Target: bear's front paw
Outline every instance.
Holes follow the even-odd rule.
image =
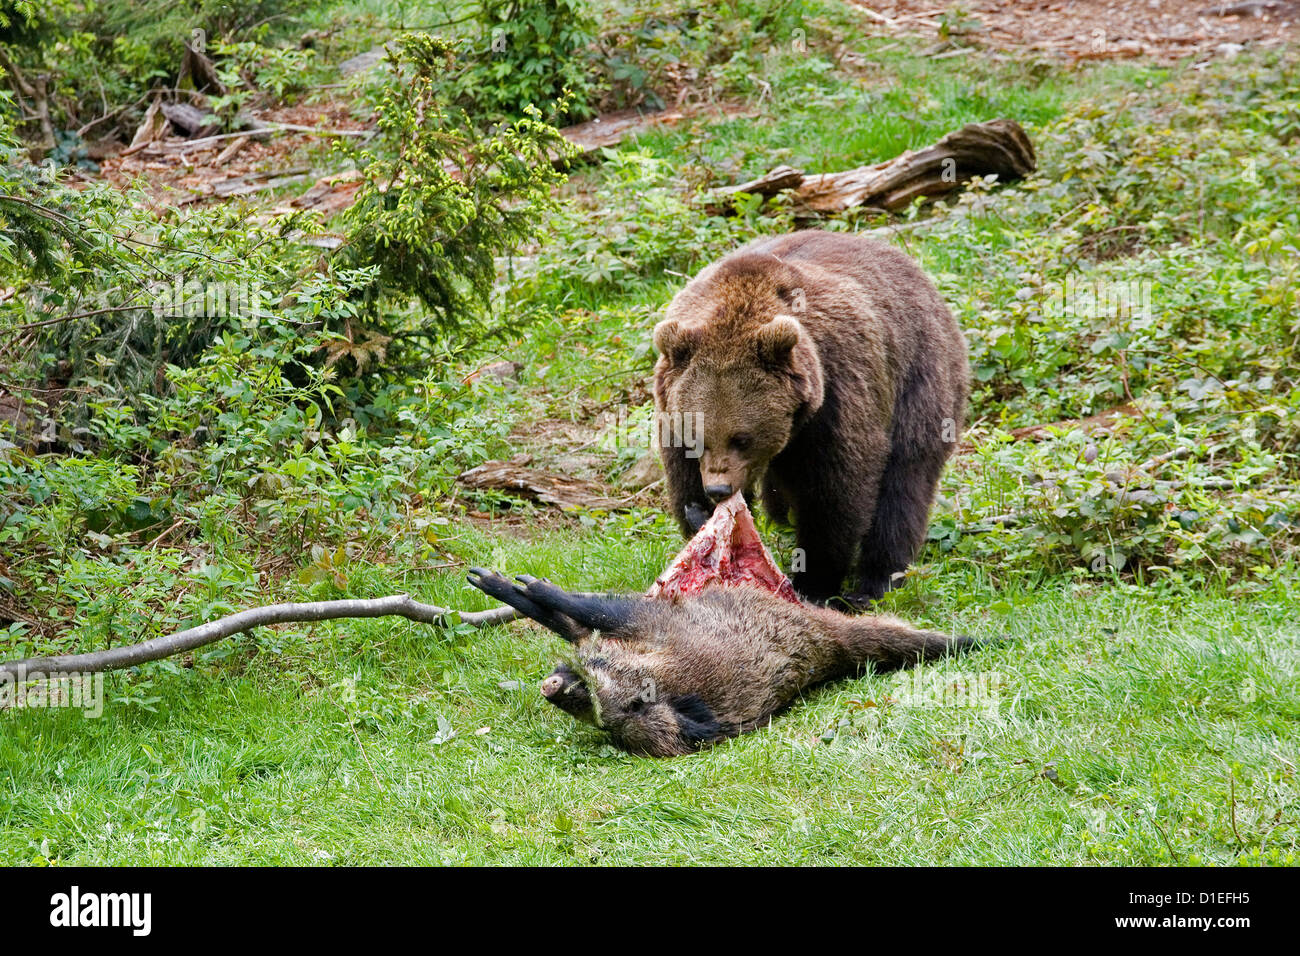
[[[868,612],[873,610],[875,603],[884,595],[871,592],[858,591],[836,597],[827,603],[828,606],[850,613]]]
[[[712,507],[697,502],[687,504],[684,509],[684,517],[692,532],[698,532],[712,514]]]

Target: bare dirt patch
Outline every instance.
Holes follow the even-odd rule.
[[[156,207],[182,205],[213,197],[223,200],[242,193],[235,191],[242,182],[258,186],[257,175],[265,174],[265,182],[302,170],[296,156],[319,139],[316,133],[296,130],[278,130],[265,137],[233,135],[222,139],[207,138],[190,149],[184,137],[172,135],[136,152],[115,146],[99,159],[99,173],[79,173],[78,178],[84,181],[104,180],[121,189],[138,181]],[[268,123],[357,132],[364,128],[351,117],[348,106],[335,102],[318,105],[301,105],[260,111],[256,118]],[[223,195],[222,184],[235,184]]]
[[[1244,49],[1275,47],[1293,42],[1300,34],[1300,3],[1295,0],[1261,0],[1251,3],[1209,3],[1204,0],[1042,0],[1026,2],[969,2],[958,5],[937,3],[932,0],[853,0],[854,6],[863,11],[878,32],[926,36],[949,48],[935,51],[935,55],[949,55],[964,46],[1004,51],[1029,51],[1070,60],[1142,57],[1167,62],[1188,58],[1207,59],[1216,55],[1234,56]]]

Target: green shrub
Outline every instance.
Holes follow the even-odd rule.
[[[435,81],[455,62],[451,45],[425,34],[408,34],[394,44],[388,57],[395,74],[377,109],[378,140],[355,153],[364,179],[355,201],[339,220],[348,239],[335,258],[352,267],[375,266],[375,279],[362,292],[370,321],[379,321],[378,304],[387,299],[416,295],[431,314],[414,327],[402,330],[407,336],[433,338],[460,327],[489,304],[497,272],[495,258],[512,252],[520,243],[537,236],[546,212],[557,207],[553,190],[566,177],[555,166],[574,154],[573,147],[532,108],[524,118],[504,123],[486,134],[463,110],[442,103]],[[387,335],[397,331],[387,325],[381,331]]]
[[[556,121],[582,119],[593,113],[590,105],[597,90],[591,49],[596,39],[594,21],[584,0],[483,0],[476,19],[479,35],[471,44],[461,46],[462,65],[442,81],[455,103],[481,119],[517,119],[527,116],[530,106]]]

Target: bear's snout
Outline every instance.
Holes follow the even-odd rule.
[[[724,500],[732,495],[734,490],[730,484],[725,483],[709,485],[705,487],[704,491],[715,503]]]

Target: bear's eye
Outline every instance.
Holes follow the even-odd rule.
[[[734,451],[743,452],[749,449],[752,444],[752,437],[746,434],[738,434],[731,437],[729,441],[729,445]]]

